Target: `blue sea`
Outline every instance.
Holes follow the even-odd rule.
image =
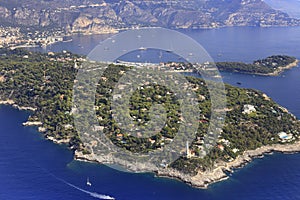
[[[300,199],[300,154],[291,154],[287,155],[278,153],[266,156],[262,159],[257,159],[243,168],[235,171],[228,180],[214,184],[205,190],[193,188],[179,181],[165,178],[157,178],[152,174],[135,174],[118,171],[103,165],[74,161],[72,152],[65,147],[45,140],[42,135],[33,127],[23,127],[21,122],[25,122],[30,113],[16,110],[8,106],[0,106],[0,200],[29,200],[66,199],[79,200],[98,199],[112,197],[122,200],[167,200],[222,200],[226,199],[231,200],[289,200]],[[237,28],[226,28],[210,30],[204,30],[182,31],[202,44],[216,61],[243,61],[248,62],[274,54],[287,54],[300,58],[300,28],[256,28],[241,27]],[[300,68],[296,67],[284,73],[278,77],[267,77],[247,75],[232,73],[222,73],[224,81],[233,85],[239,82],[243,83],[239,87],[260,89],[276,101],[287,108],[300,119]],[[98,35],[96,36],[76,36],[71,43],[61,43],[53,45],[44,51],[54,51],[69,50],[76,53],[87,54],[99,41],[109,37],[105,35]],[[86,187],[87,176],[92,183],[92,187]]]

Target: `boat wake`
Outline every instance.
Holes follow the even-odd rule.
[[[115,200],[115,198],[107,195],[101,194],[99,194],[95,192],[91,192],[78,187],[72,184],[65,181],[66,180],[58,179],[61,181],[73,188],[85,193],[88,194],[93,197],[96,198],[104,200]]]
[[[83,189],[72,184],[66,181],[65,180],[58,177],[52,173],[38,165],[34,162],[35,164],[48,174],[50,175],[57,180],[77,190],[87,194],[95,198],[97,198],[103,200],[115,200],[115,198],[108,195],[103,194],[99,194],[95,192],[91,192]]]
[[[114,200],[116,199],[110,196],[96,193],[90,193],[91,196],[97,198],[99,198],[105,200]]]

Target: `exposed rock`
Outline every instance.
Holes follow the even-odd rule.
[[[38,131],[42,133],[44,133],[48,130],[46,128],[42,127],[38,127]]]
[[[35,27],[51,29],[63,29],[69,32],[97,33],[110,32],[115,32],[116,29],[137,27],[160,26],[171,28],[210,28],[226,26],[293,26],[300,25],[300,20],[291,18],[285,13],[273,9],[261,0],[231,0],[227,1],[217,0],[212,0],[172,1],[163,0],[141,1],[135,1],[131,0],[123,1],[115,1],[111,0],[103,1],[89,0],[91,1],[77,0],[69,0],[65,1],[53,0],[44,1],[22,0],[18,1],[12,0],[9,4],[4,2],[0,2],[0,21],[4,24],[26,27]]]
[[[300,143],[299,141],[293,144],[279,144],[264,146],[254,150],[250,150],[246,151],[241,155],[234,160],[230,162],[226,162],[222,161],[216,166],[213,169],[204,171],[199,171],[197,175],[193,176],[179,172],[180,171],[170,168],[162,168],[158,169],[154,167],[149,165],[145,165],[134,163],[134,168],[131,168],[128,170],[136,172],[151,171],[161,177],[166,177],[178,179],[195,187],[204,188],[213,183],[228,179],[228,172],[232,173],[234,169],[242,167],[251,162],[253,158],[262,158],[264,154],[270,153],[275,151],[285,153],[292,153],[300,151]],[[117,160],[112,160],[112,157],[110,155],[100,156],[96,156],[93,154],[84,154],[80,151],[75,151],[75,159],[84,161],[93,162],[98,162],[104,164],[108,164],[117,163],[121,165],[124,164]],[[126,163],[127,167],[133,163]]]
[[[15,102],[13,100],[7,99],[9,100],[1,100],[0,102],[0,106],[1,104],[6,105],[13,105]]]
[[[24,127],[25,126],[41,126],[42,124],[43,123],[38,121],[32,122],[29,121],[27,122],[22,123]]]

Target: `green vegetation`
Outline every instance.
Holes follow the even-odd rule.
[[[76,71],[74,68],[74,59],[78,59],[78,56],[68,53],[64,54],[57,54],[53,56],[49,56],[44,54],[27,52],[19,49],[13,51],[3,50],[0,51],[0,67],[1,69],[0,76],[2,80],[0,84],[1,100],[11,99],[18,105],[37,108],[36,112],[32,113],[29,119],[31,121],[40,121],[43,123],[43,127],[47,129],[46,135],[51,136],[59,140],[62,139],[70,139],[70,146],[75,147],[79,147],[79,140],[74,129],[64,127],[69,124],[72,125],[72,116],[68,113],[71,111],[72,101],[72,94],[73,80],[75,79]]]
[[[88,154],[81,142],[78,134],[75,129],[72,114],[72,90],[77,71],[74,67],[74,62],[80,63],[84,58],[69,53],[61,54],[43,54],[17,50],[11,51],[3,49],[0,52],[0,100],[12,99],[17,105],[34,107],[38,109],[30,115],[29,121],[41,121],[45,130],[45,136],[60,140],[67,140],[70,148],[83,151],[85,155]],[[205,83],[202,79],[191,77],[186,77],[198,97],[199,104],[201,111],[198,131],[195,139],[190,147],[192,154],[191,158],[186,158],[183,151],[182,157],[170,165],[186,173],[193,174],[200,170],[206,170],[213,167],[214,163],[219,160],[229,161],[233,159],[244,151],[270,144],[281,143],[277,133],[282,132],[293,134],[294,138],[298,138],[299,134],[300,123],[297,119],[259,91],[237,88],[226,84],[227,100],[227,111],[224,128],[218,142],[211,152],[203,158],[199,157],[203,142],[203,137],[207,131],[210,119],[210,99],[208,90]],[[162,147],[172,141],[178,130],[181,121],[180,104],[168,88],[153,83],[137,90],[131,98],[130,115],[136,119],[135,124],[144,125],[149,121],[149,109],[155,103],[161,103],[167,112],[167,126],[149,138],[142,139],[134,137],[120,128],[117,122],[113,120],[110,110],[110,101],[113,89],[121,76],[121,71],[125,72],[131,67],[111,65],[105,72],[99,82],[97,90],[95,103],[96,113],[99,120],[99,126],[103,127],[105,133],[116,145],[133,152],[146,152]],[[248,113],[243,112],[245,105],[253,105],[256,110]],[[265,64],[265,61],[256,61]]]
[[[286,56],[282,55],[278,55],[274,56],[270,56],[264,59],[255,61],[251,64],[239,62],[217,62],[216,65],[217,66],[219,70],[223,71],[234,72],[246,73],[255,74],[262,74],[266,75],[271,74],[278,70],[282,71],[278,68],[280,67],[284,67],[296,61],[295,57]]]

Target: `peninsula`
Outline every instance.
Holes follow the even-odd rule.
[[[198,130],[195,139],[189,146],[188,152],[183,151],[180,158],[166,167],[159,170],[152,170],[149,166],[148,170],[162,176],[177,178],[197,187],[205,188],[210,184],[228,178],[227,174],[236,168],[242,166],[253,158],[273,151],[290,152],[296,152],[300,151],[299,133],[300,123],[297,118],[275,102],[265,94],[256,90],[240,88],[226,85],[227,102],[225,124],[218,139],[217,144],[213,147],[211,152],[204,157],[199,156],[204,143],[203,138],[208,129],[210,118],[210,97],[205,81],[199,78],[187,77],[188,82],[192,85],[194,91],[198,97],[198,101],[201,111]],[[87,161],[94,161],[102,163],[109,161],[109,156],[104,156],[95,161],[93,154],[87,150],[83,144],[74,124],[74,111],[72,107],[72,90],[78,69],[85,58],[68,52],[60,53],[52,53],[45,54],[25,51],[21,49],[9,50],[0,48],[0,103],[14,105],[18,108],[30,110],[31,114],[27,121],[23,124],[37,126],[39,131],[43,133],[46,138],[55,142],[67,144],[74,152],[75,158]],[[111,64],[101,77],[95,97],[95,110],[99,123],[99,127],[113,143],[126,151],[137,152],[147,152],[162,148],[173,140],[182,119],[179,110],[180,104],[168,89],[159,85],[150,84],[136,91],[131,100],[130,114],[136,118],[139,124],[145,123],[149,120],[148,111],[154,103],[164,104],[168,114],[166,123],[168,125],[151,137],[143,139],[134,137],[129,133],[121,129],[110,112],[110,103],[113,89],[121,76],[134,66]],[[136,164],[132,170],[138,172],[146,169]]]
[[[263,59],[254,61],[253,63],[233,62],[217,62],[216,65],[220,71],[234,72],[252,74],[260,75],[275,76],[276,76],[283,72],[283,71],[297,66],[299,61],[294,57],[287,56],[285,55],[274,55]]]
[[[298,66],[299,60],[294,57],[285,55],[274,55],[263,59],[257,60],[252,63],[236,62],[225,62],[205,63],[198,66],[205,71],[209,65],[213,64],[217,67],[219,71],[239,73],[258,75],[267,76],[277,76],[286,70],[290,69],[294,67]],[[160,66],[175,72],[195,72],[195,69],[193,65],[184,63],[168,62],[170,63],[164,63]]]

